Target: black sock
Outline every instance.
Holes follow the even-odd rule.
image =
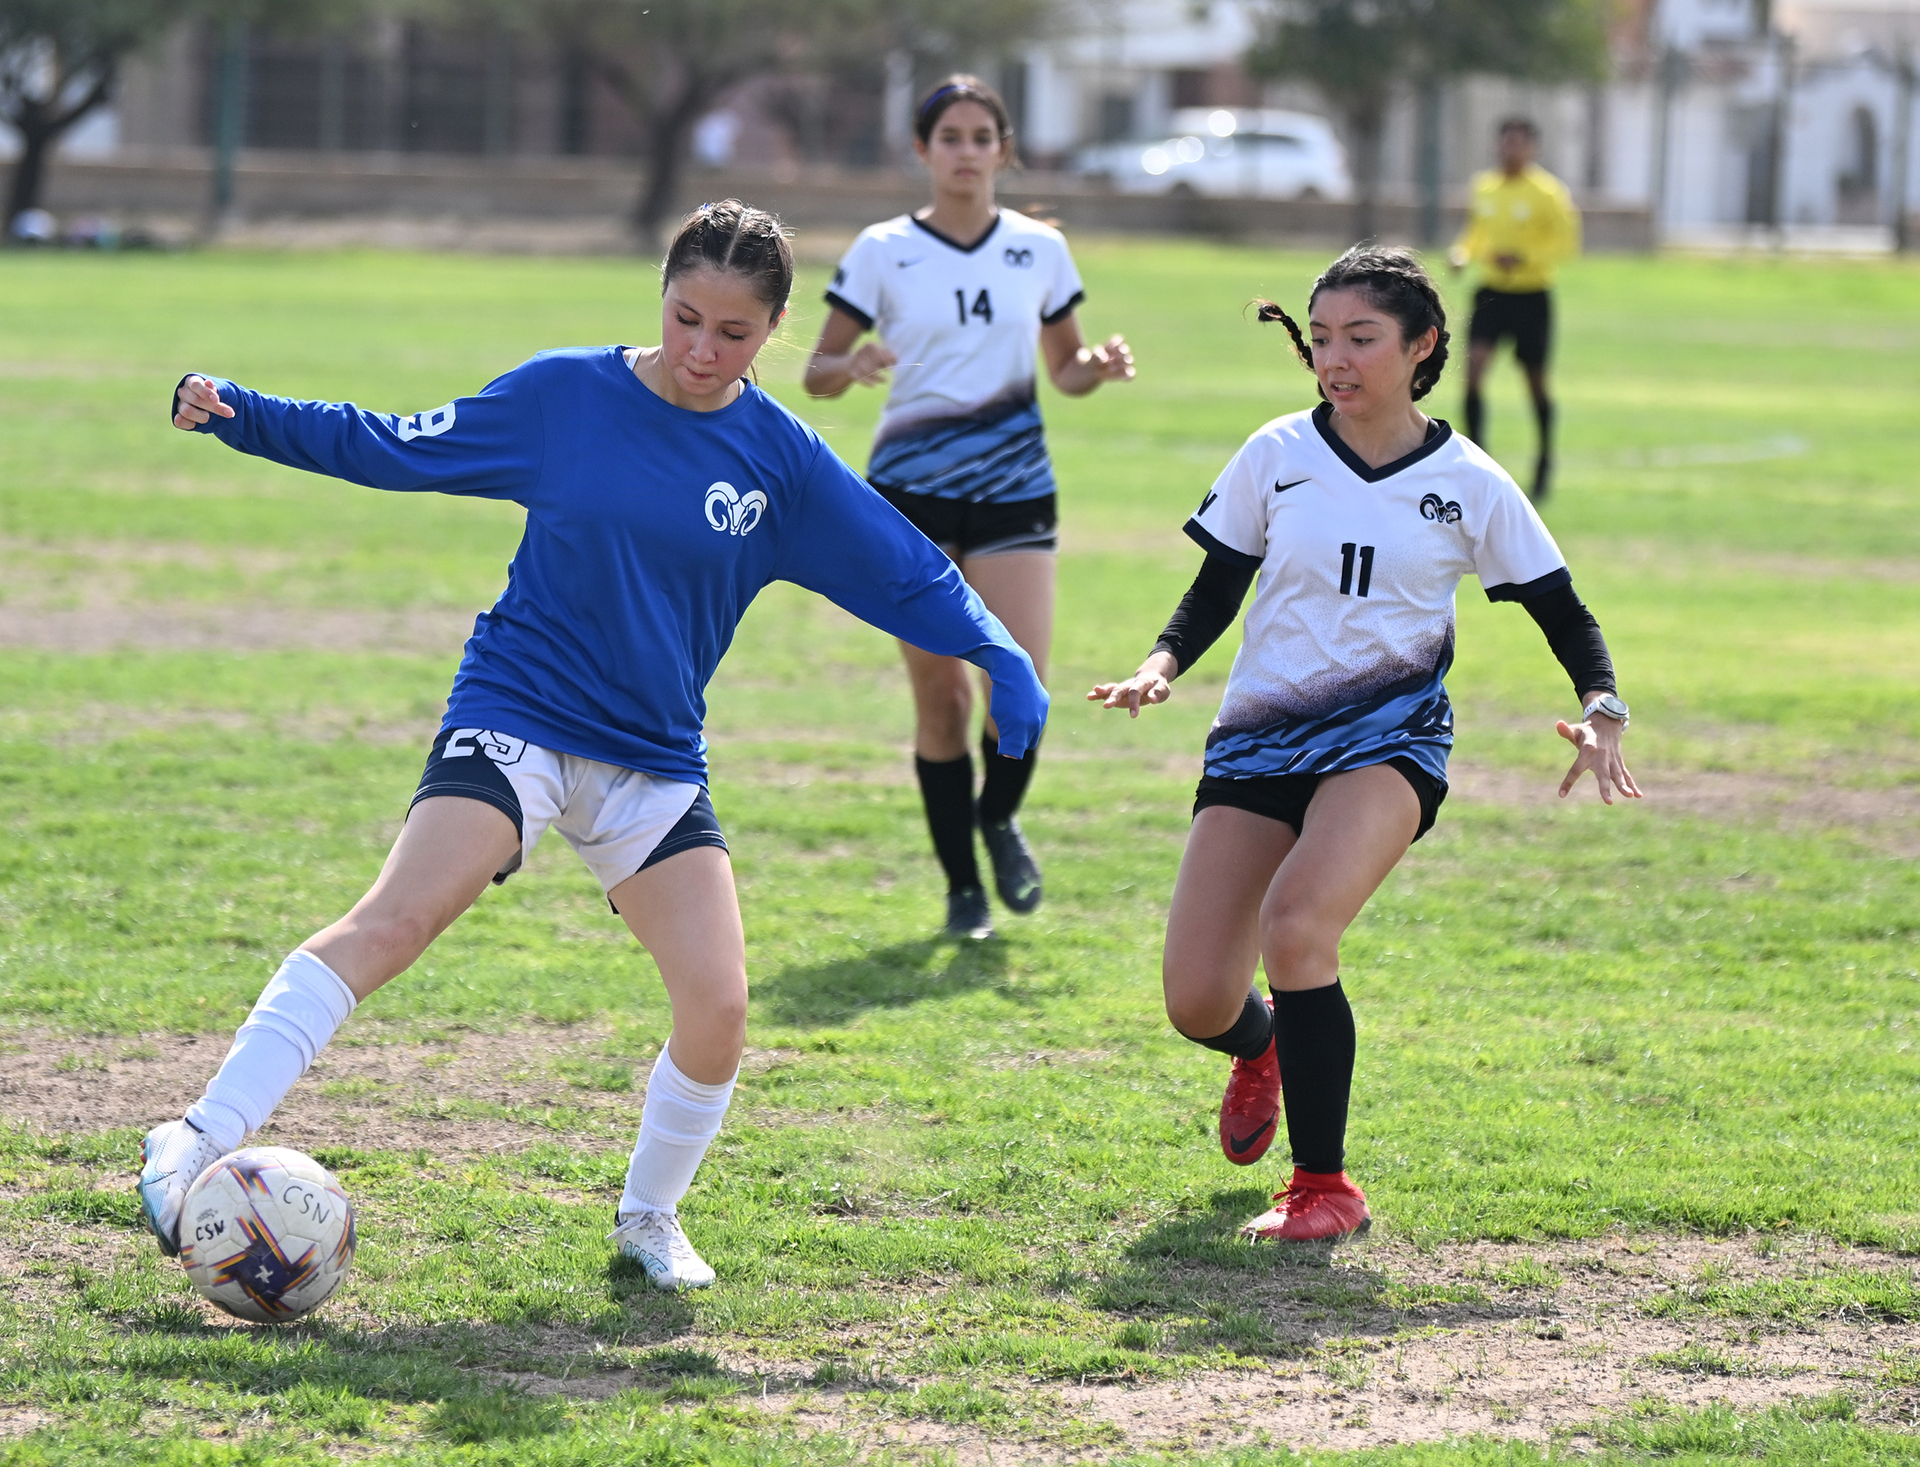
[[[1468,388],[1465,398],[1466,437],[1477,445],[1484,447],[1484,422],[1485,416],[1483,395],[1478,388]]]
[[[1552,439],[1555,414],[1555,407],[1550,398],[1539,396],[1533,400],[1538,427],[1538,450],[1535,492],[1537,498],[1544,494],[1552,460]]]
[[[1272,1042],[1274,1031],[1272,1011],[1265,999],[1256,992],[1249,992],[1241,1014],[1233,1026],[1223,1033],[1209,1038],[1185,1036],[1203,1047],[1242,1059],[1251,1060],[1259,1058]]]
[[[1302,991],[1274,990],[1276,1038],[1291,1149],[1296,1166],[1310,1173],[1336,1174],[1344,1169],[1344,1139],[1356,1049],[1355,1030],[1351,1010],[1339,981],[1330,986]]]
[[[974,808],[972,759],[964,752],[957,760],[932,762],[916,755],[915,764],[930,832],[937,856],[947,876],[950,891],[980,887],[980,878],[974,848]]]
[[[983,733],[982,744],[985,771],[978,806],[978,818],[983,823],[1001,824],[1012,818],[1019,808],[1033,773],[1038,751],[1037,743],[1019,760],[1002,757],[998,752],[998,736]]]

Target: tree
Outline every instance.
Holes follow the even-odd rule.
[[[1270,0],[1257,41],[1245,59],[1254,75],[1297,78],[1314,84],[1342,116],[1351,143],[1359,206],[1356,232],[1364,239],[1374,233],[1380,171],[1380,148],[1388,107],[1396,90],[1407,84],[1434,85],[1443,77],[1474,73],[1493,73],[1542,81],[1592,78],[1603,74],[1606,58],[1603,0]]]
[[[971,6],[936,5],[932,0],[607,0],[536,0],[534,10],[541,28],[597,75],[633,113],[645,138],[646,179],[631,219],[638,233],[651,240],[673,207],[693,127],[727,89],[749,78],[863,50],[873,57],[899,47],[931,56],[1005,43],[1036,28],[1049,0],[984,0]]]
[[[0,119],[12,127],[19,137],[20,155],[14,167],[3,217],[8,226],[23,212],[38,205],[43,193],[47,163],[62,136],[109,99],[122,61],[178,17],[181,7],[175,0],[0,0]]]

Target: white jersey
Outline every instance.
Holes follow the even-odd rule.
[[[1208,552],[1259,572],[1244,634],[1206,750],[1206,773],[1223,778],[1338,771],[1407,756],[1444,785],[1452,733],[1451,711],[1442,680],[1454,657],[1454,590],[1462,575],[1477,574],[1490,600],[1523,600],[1571,582],[1563,557],[1530,502],[1494,459],[1438,422],[1422,447],[1386,466],[1372,469],[1334,434],[1329,405],[1275,419],[1255,433],[1229,463],[1185,529]]]
[[[1003,207],[986,235],[966,248],[907,214],[864,229],[844,257],[825,297],[830,304],[872,330],[897,357],[867,476],[875,483],[904,491],[980,501],[1009,501],[1039,497],[1055,490],[1036,403],[1036,350],[1041,326],[1065,319],[1085,296],[1064,237],[1049,226]]]

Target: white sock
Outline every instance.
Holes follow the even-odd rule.
[[[356,999],[343,980],[315,955],[298,949],[290,954],[264,989],[203,1096],[185,1113],[188,1122],[228,1151],[239,1147],[247,1134],[261,1126],[355,1008]]]
[[[647,1086],[641,1127],[629,1167],[619,1210],[621,1218],[637,1212],[672,1212],[687,1191],[709,1146],[719,1132],[738,1075],[718,1084],[704,1084],[690,1079],[675,1066],[665,1046],[656,1061]]]

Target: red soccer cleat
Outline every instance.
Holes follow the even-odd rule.
[[[1343,1172],[1328,1174],[1308,1173],[1296,1168],[1286,1190],[1273,1196],[1277,1205],[1245,1225],[1240,1235],[1251,1240],[1302,1242],[1340,1239],[1367,1231],[1372,1222],[1364,1194]]]
[[[1237,1165],[1250,1165],[1263,1157],[1275,1136],[1278,1124],[1282,1082],[1275,1043],[1271,1041],[1263,1054],[1253,1061],[1235,1058],[1219,1115],[1219,1139],[1225,1158]]]

